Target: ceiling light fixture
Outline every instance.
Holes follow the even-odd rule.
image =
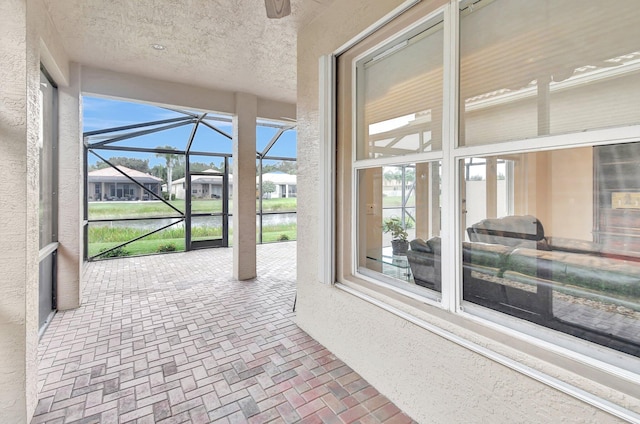
[[[163,51],[161,50],[165,50],[165,46],[161,44],[151,44],[151,47],[156,50]]]
[[[268,18],[274,19],[278,19],[287,16],[291,13],[291,7],[290,0],[265,0],[265,5]]]

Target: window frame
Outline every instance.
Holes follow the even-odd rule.
[[[336,221],[331,228],[335,235],[331,249],[333,276],[331,280],[338,289],[344,290],[411,321],[416,317],[405,312],[405,308],[397,309],[398,301],[409,308],[415,307],[418,300],[421,309],[433,307],[453,314],[451,320],[463,327],[480,325],[492,334],[500,334],[513,339],[516,345],[524,344],[542,352],[548,362],[572,370],[564,361],[601,372],[607,377],[603,384],[618,388],[619,385],[640,384],[640,359],[494,311],[472,305],[462,300],[462,275],[461,180],[465,178],[459,161],[467,158],[635,142],[640,141],[640,125],[630,125],[498,142],[500,143],[465,146],[458,146],[459,98],[459,45],[460,1],[452,0],[417,21],[415,27],[443,13],[444,22],[443,111],[442,150],[411,155],[373,159],[356,159],[357,121],[356,64],[359,59],[400,36],[398,31],[351,60],[350,103],[350,161],[336,157],[336,148],[340,152],[342,135],[338,126],[344,113],[338,107],[340,94],[337,88],[340,71],[335,67],[342,54],[368,38],[418,2],[412,1],[406,2],[326,58],[321,63],[321,79],[320,106],[326,113],[321,113],[321,140],[327,140],[330,146],[335,144],[332,156],[323,160],[323,182],[332,186],[332,199],[340,198],[345,188],[350,191],[348,212],[341,212],[334,202],[329,210]],[[375,166],[426,162],[439,159],[442,163],[441,209],[451,212],[442,214],[442,298],[434,300],[361,273],[357,269],[357,171]],[[544,372],[524,370],[517,360],[504,359],[501,354],[477,347],[473,350],[620,417],[636,417],[636,413],[605,401],[572,385],[544,376]],[[462,345],[472,343],[433,327],[420,320],[421,326],[436,332],[442,331],[451,340]],[[347,238],[339,234],[346,223],[351,227]],[[477,307],[497,317],[490,317],[476,311]],[[567,340],[557,344],[558,335]],[[327,170],[337,173],[335,178]],[[551,337],[540,337],[544,332]],[[326,226],[321,225],[321,231],[326,230]],[[412,27],[401,32],[408,33]],[[345,267],[346,258],[350,263]]]
[[[357,175],[359,171],[377,167],[424,163],[440,161],[442,165],[444,154],[444,148],[445,126],[444,117],[447,106],[446,82],[447,58],[446,44],[447,34],[446,16],[450,5],[443,5],[411,23],[400,31],[372,46],[354,57],[350,65],[351,69],[351,111],[352,115],[351,132],[351,185],[351,199],[350,207],[352,211],[350,224],[352,245],[350,250],[351,258],[350,272],[353,277],[433,305],[439,305],[442,300],[442,293],[427,293],[422,290],[413,290],[409,287],[403,287],[395,282],[393,278],[379,274],[374,271],[364,273],[358,270],[358,233],[357,216],[359,192]],[[359,117],[357,112],[358,104],[358,69],[364,66],[361,62],[366,58],[386,47],[391,51],[405,39],[409,39],[417,33],[437,25],[440,20],[443,24],[444,41],[443,46],[443,88],[442,105],[443,111],[442,132],[443,148],[439,150],[395,156],[386,156],[378,158],[357,159],[357,144],[360,137],[358,133]]]

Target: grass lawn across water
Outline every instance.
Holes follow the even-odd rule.
[[[149,201],[117,202],[106,201],[102,202],[89,202],[88,209],[89,219],[110,219],[133,218],[168,216],[180,216],[177,212],[161,201]],[[277,198],[273,199],[263,199],[262,203],[264,212],[279,212],[296,211],[297,203],[297,198]],[[192,213],[214,213],[222,211],[222,200],[218,199],[212,199],[210,200],[192,200]],[[184,200],[174,200],[169,203],[181,212],[185,212],[185,204]],[[233,210],[232,200],[229,200],[229,211]],[[256,207],[258,208],[259,204],[257,200]]]
[[[111,219],[157,217],[162,216],[180,216],[176,212],[160,201],[143,201],[139,202],[89,202],[89,213],[90,219]],[[169,251],[185,251],[183,223],[181,223],[124,246],[115,254],[125,256],[147,254]],[[121,222],[117,226],[94,224],[89,225],[88,237],[90,258],[100,252],[116,246],[124,242],[141,236],[152,230],[136,227],[134,220],[131,226],[124,226]],[[297,226],[294,222],[286,224],[268,225],[263,226],[263,243],[287,240],[295,240],[297,235]],[[295,211],[297,198],[279,198],[277,199],[263,199],[263,211]],[[220,212],[222,207],[222,200],[193,200],[191,209],[195,213]],[[198,226],[192,228],[192,239],[208,239],[221,237],[221,227],[215,227]],[[171,201],[172,205],[183,212],[184,201]],[[230,228],[229,243],[231,245],[232,235]]]

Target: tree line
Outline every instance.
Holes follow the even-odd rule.
[[[185,163],[183,155],[161,154],[159,153],[155,155],[166,162],[149,167],[149,159],[142,159],[130,157],[112,157],[107,160],[115,166],[122,166],[160,178],[164,181],[167,181],[168,171],[170,169],[172,182],[185,176]],[[274,172],[283,172],[289,174],[296,174],[297,168],[295,161],[281,161],[273,163],[267,163],[263,164],[263,174]],[[191,162],[190,167],[191,172],[200,172],[212,169],[220,172],[224,172],[224,160],[218,163],[212,162],[208,163],[200,162]],[[108,168],[108,164],[100,160],[89,167],[89,171]],[[256,166],[256,175],[258,175],[258,170]],[[230,175],[232,171],[230,168]]]
[[[167,167],[165,164],[161,165],[160,164],[150,167],[148,159],[141,159],[126,157],[113,157],[108,159],[110,163],[116,166],[122,166],[155,176],[166,181],[167,175]],[[191,172],[201,172],[209,169],[213,169],[218,171],[222,171],[224,167],[224,162],[217,165],[213,162],[209,163],[191,162]],[[184,159],[176,161],[172,168],[173,170],[172,180],[176,180],[185,176],[185,170]],[[98,161],[89,167],[89,171],[108,168],[108,164],[102,161]]]

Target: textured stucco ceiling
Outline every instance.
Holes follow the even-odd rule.
[[[165,80],[224,90],[252,93],[265,98],[296,103],[296,35],[299,28],[313,18],[333,0],[292,0],[292,15],[278,20],[267,19],[263,0],[44,0],[50,16],[62,39],[65,49],[72,60],[90,66]],[[152,43],[166,46],[164,51],[153,50]]]

